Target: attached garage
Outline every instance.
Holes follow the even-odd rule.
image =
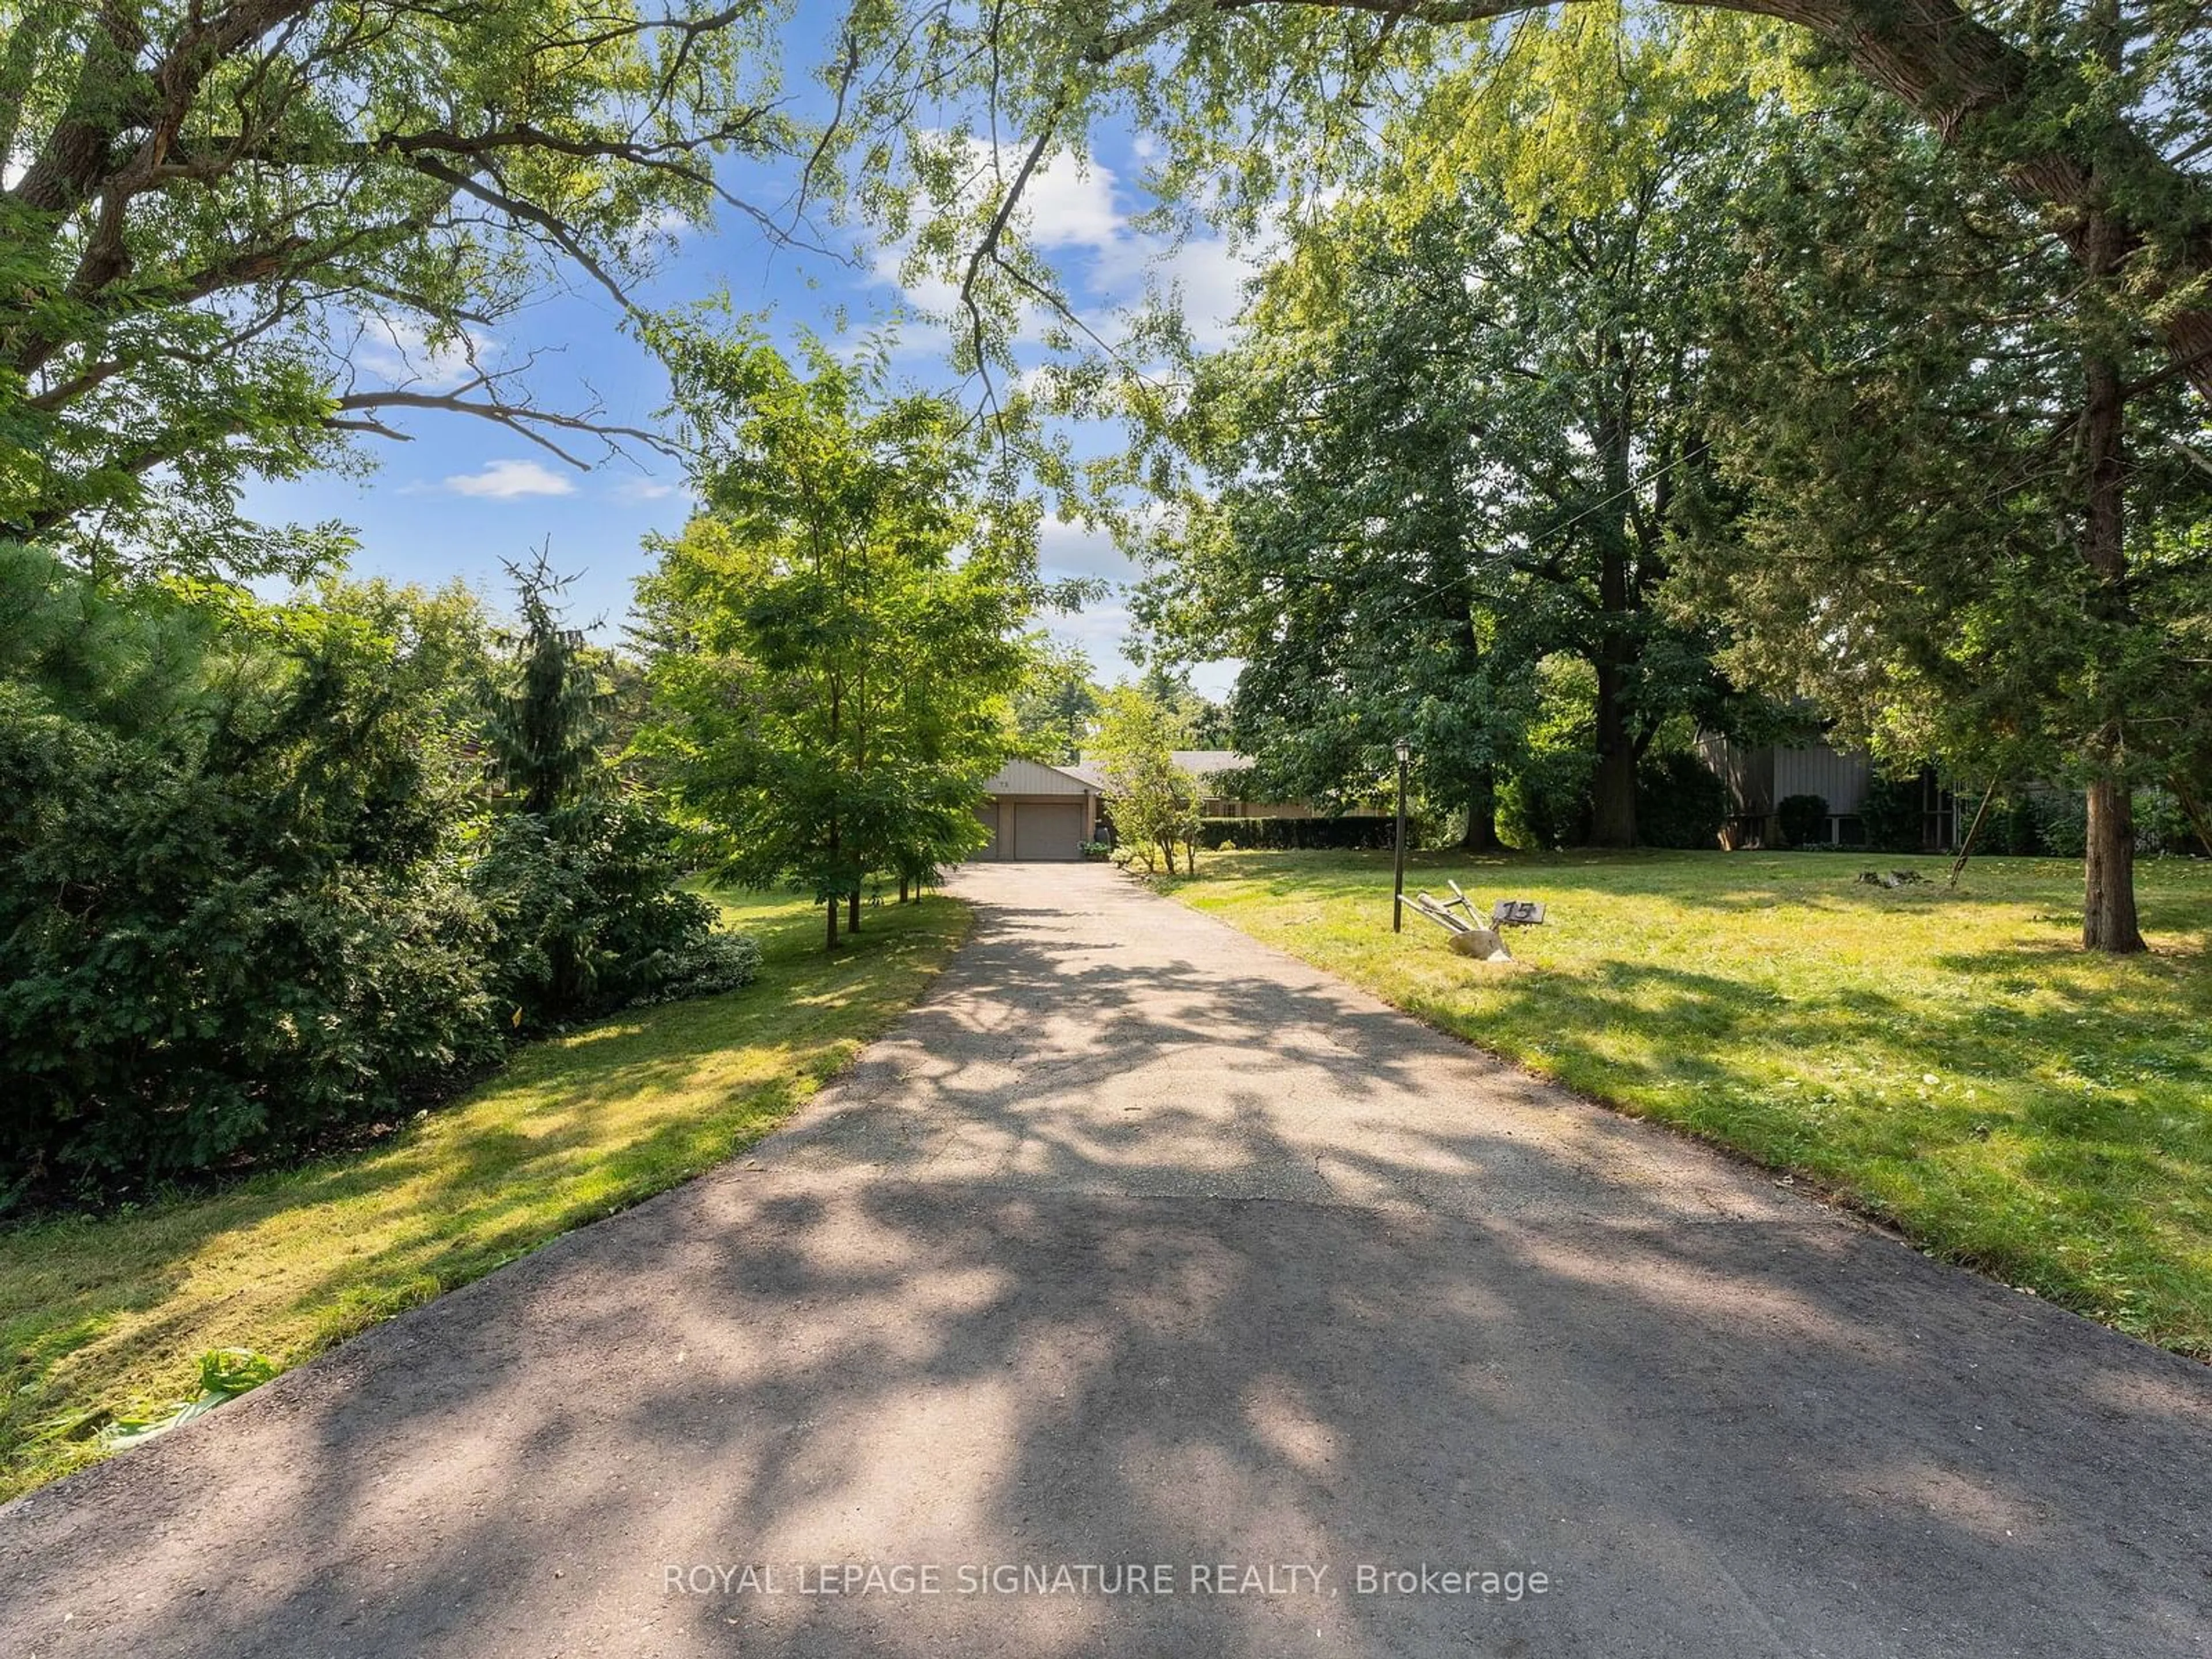
[[[1080,802],[1042,801],[1015,801],[1012,805],[1013,846],[1009,856],[1016,860],[1079,860],[1085,838],[1083,811]]]
[[[1004,861],[1073,861],[1081,859],[1083,845],[1096,835],[1098,793],[1094,785],[1062,769],[1026,761],[1010,762],[989,781],[988,799],[977,811],[990,840],[975,855],[978,859]]]

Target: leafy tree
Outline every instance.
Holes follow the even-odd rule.
[[[346,464],[355,437],[404,435],[393,422],[428,410],[488,418],[573,459],[572,441],[622,435],[592,409],[551,407],[532,395],[528,357],[504,355],[493,331],[551,283],[580,276],[633,313],[632,289],[672,243],[661,226],[726,206],[773,225],[716,180],[718,163],[806,153],[777,84],[780,8],[685,0],[497,0],[458,7],[436,0],[0,1],[0,527],[61,550],[87,570],[297,571],[343,550],[336,526],[263,528],[238,517],[241,483]]]
[[[1105,693],[1087,759],[1101,776],[1104,802],[1117,836],[1126,841],[1152,870],[1164,860],[1168,874],[1176,873],[1176,848],[1185,849],[1191,874],[1195,872],[1195,850],[1200,827],[1194,781],[1176,764],[1172,750],[1188,744],[1189,730],[1176,706],[1144,686],[1123,684]]]
[[[1160,422],[1214,481],[1188,497],[1186,528],[1170,561],[1157,562],[1141,613],[1182,653],[1242,659],[1238,720],[1269,766],[1304,791],[1359,790],[1383,768],[1397,736],[1413,738],[1428,793],[1467,806],[1470,842],[1486,842],[1500,771],[1532,765],[1540,661],[1564,653],[1591,668],[1589,811],[1553,800],[1540,840],[1578,823],[1598,845],[1635,844],[1640,767],[1667,723],[1688,712],[1718,715],[1723,696],[1704,630],[1658,611],[1676,476],[1701,450],[1703,293],[1735,279],[1735,252],[1709,232],[1728,196],[1732,128],[1752,125],[1745,96],[1703,90],[1707,67],[1667,33],[1626,43],[1586,30],[1531,34],[1523,96],[1475,101],[1452,80],[1386,135],[1393,165],[1352,199],[1301,230],[1294,252],[1271,272],[1237,349],[1200,367],[1191,401]],[[1615,140],[1604,167],[1553,148],[1540,118],[1565,82]],[[1555,797],[1565,775],[1548,760],[1544,793]],[[1449,187],[1437,181],[1447,155],[1462,167]]]
[[[2142,949],[2133,893],[2130,792],[2192,769],[2212,689],[2197,648],[2212,600],[2203,526],[2212,520],[2212,465],[2172,434],[2187,428],[2190,392],[2167,365],[2158,335],[2075,271],[2011,195],[1984,189],[1885,101],[1846,87],[1807,111],[1738,212],[1749,275],[1720,301],[1711,427],[1732,495],[1682,548],[1690,597],[1733,626],[1729,665],[1739,676],[1817,700],[1846,735],[1914,771],[1929,760],[2010,781],[2063,780],[2087,790],[2085,947],[2122,951]]]
[[[1197,691],[1186,672],[1171,669],[1164,662],[1155,661],[1147,665],[1137,682],[1145,693],[1168,708],[1190,747],[1204,750],[1225,749],[1232,746],[1232,725],[1230,708]]]
[[[1146,0],[1102,7],[1085,0],[1039,0],[1019,8],[856,7],[857,43],[887,87],[973,89],[984,131],[1023,133],[1023,146],[976,145],[972,131],[905,136],[916,162],[902,171],[884,165],[898,145],[885,137],[871,148],[872,204],[892,222],[938,209],[916,252],[960,284],[975,353],[1007,344],[1022,310],[1049,281],[1023,242],[1020,193],[1052,156],[1079,149],[1096,125],[1124,120],[1156,143],[1155,179],[1169,195],[1255,229],[1287,199],[1302,209],[1373,152],[1372,107],[1447,64],[1495,63],[1510,85],[1525,71],[1509,43],[1554,7],[1531,0]],[[1802,28],[1911,112],[1980,186],[2018,193],[2075,265],[2161,338],[2183,375],[2212,396],[2212,156],[2203,113],[2212,107],[2212,32],[2197,0],[2142,0],[2133,5],[1965,7],[1946,0],[1685,0],[1669,11],[1702,14],[1701,38],[1723,44],[1731,34]],[[1564,10],[1610,26],[1620,11],[1615,0],[1581,0]],[[1587,135],[1586,118],[1563,99],[1556,122]],[[1651,26],[1649,9],[1637,13],[1632,33]]]
[[[1032,663],[1014,697],[1012,712],[1022,755],[1050,765],[1066,765],[1077,761],[1099,706],[1100,692],[1089,657],[1080,647],[1041,638],[1034,641]]]
[[[855,930],[867,878],[885,872],[910,884],[981,845],[981,786],[1013,746],[1009,703],[1031,667],[1023,629],[1043,594],[1036,577],[1036,504],[1009,498],[981,432],[943,397],[885,392],[880,362],[851,362],[811,343],[803,375],[758,336],[690,331],[679,341],[678,403],[712,468],[701,480],[708,508],[659,552],[658,568],[641,586],[659,714],[642,735],[704,840],[733,878],[760,886],[791,880],[826,904],[826,940],[836,948],[841,900]]]

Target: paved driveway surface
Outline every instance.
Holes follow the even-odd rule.
[[[13,1655],[1194,1655],[2164,1656],[2212,1652],[2212,1375],[1904,1249],[1722,1159],[1533,1083],[1328,978],[1094,866],[994,866],[960,875],[980,927],[931,1000],[756,1158],[581,1232],[274,1383],[209,1420],[0,1511],[0,1653]]]

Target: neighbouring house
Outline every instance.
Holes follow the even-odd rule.
[[[1729,803],[1723,842],[1732,848],[1770,847],[1778,843],[1774,813],[1778,803],[1792,796],[1818,796],[1826,803],[1828,819],[1824,844],[1842,847],[1863,846],[1866,839],[1861,812],[1874,772],[1869,758],[1818,743],[1796,746],[1741,744],[1708,732],[1698,738],[1701,757],[1726,787]],[[1951,793],[1931,770],[1922,775],[1923,843],[1929,851],[1950,849],[1961,829]]]
[[[1103,777],[1095,763],[1082,758],[1060,767],[1026,760],[1009,761],[985,786],[987,798],[978,812],[992,839],[975,856],[987,860],[1070,860],[1080,858],[1083,844],[1105,836],[1108,830],[1102,821]],[[1201,817],[1253,819],[1385,816],[1378,807],[1333,815],[1304,800],[1244,799],[1237,775],[1251,770],[1253,760],[1231,750],[1173,750],[1175,765],[1189,777]]]
[[[1243,775],[1255,765],[1249,757],[1228,750],[1170,750],[1170,759],[1188,776],[1202,818],[1310,818],[1331,816],[1306,800],[1247,799]],[[1103,787],[1103,777],[1095,763],[1080,757],[1065,770]],[[1371,816],[1370,811],[1357,809],[1342,816]]]

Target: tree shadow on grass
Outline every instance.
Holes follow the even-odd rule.
[[[5,1328],[8,1392],[0,1425],[13,1479],[66,1465],[97,1451],[98,1416],[143,1402],[131,1396],[150,1388],[159,1399],[187,1392],[203,1349],[238,1345],[293,1363],[482,1274],[563,1231],[603,1217],[723,1160],[767,1131],[887,1020],[915,988],[908,961],[941,959],[955,914],[940,902],[889,915],[839,959],[823,958],[792,939],[771,952],[763,981],[722,996],[638,1009],[520,1051],[508,1067],[469,1095],[375,1146],[125,1214],[79,1218],[0,1233],[0,1326]],[[55,1439],[58,1419],[77,1437]]]
[[[1004,905],[921,1008],[760,1163],[672,1192],[380,1330],[216,1418],[0,1516],[0,1642],[44,1652],[70,1612],[76,1641],[157,1653],[498,1655],[578,1650],[747,1656],[1445,1654],[1575,1656],[2197,1653],[2212,1392],[2206,1373],[1835,1221],[1617,1119],[1587,1112],[1302,969],[1259,963],[1160,915],[1141,972]],[[962,1595],[962,1566],[1165,1563],[1175,1595]],[[1360,1564],[1545,1571],[1544,1596],[1352,1594]],[[1323,1565],[1339,1593],[1194,1594],[1189,1568],[1227,1562]],[[796,1571],[816,1563],[938,1567],[937,1594],[799,1595]],[[778,1591],[672,1589],[668,1567],[775,1565]],[[1695,977],[1581,988],[1593,1017],[1613,998],[1716,996]]]

